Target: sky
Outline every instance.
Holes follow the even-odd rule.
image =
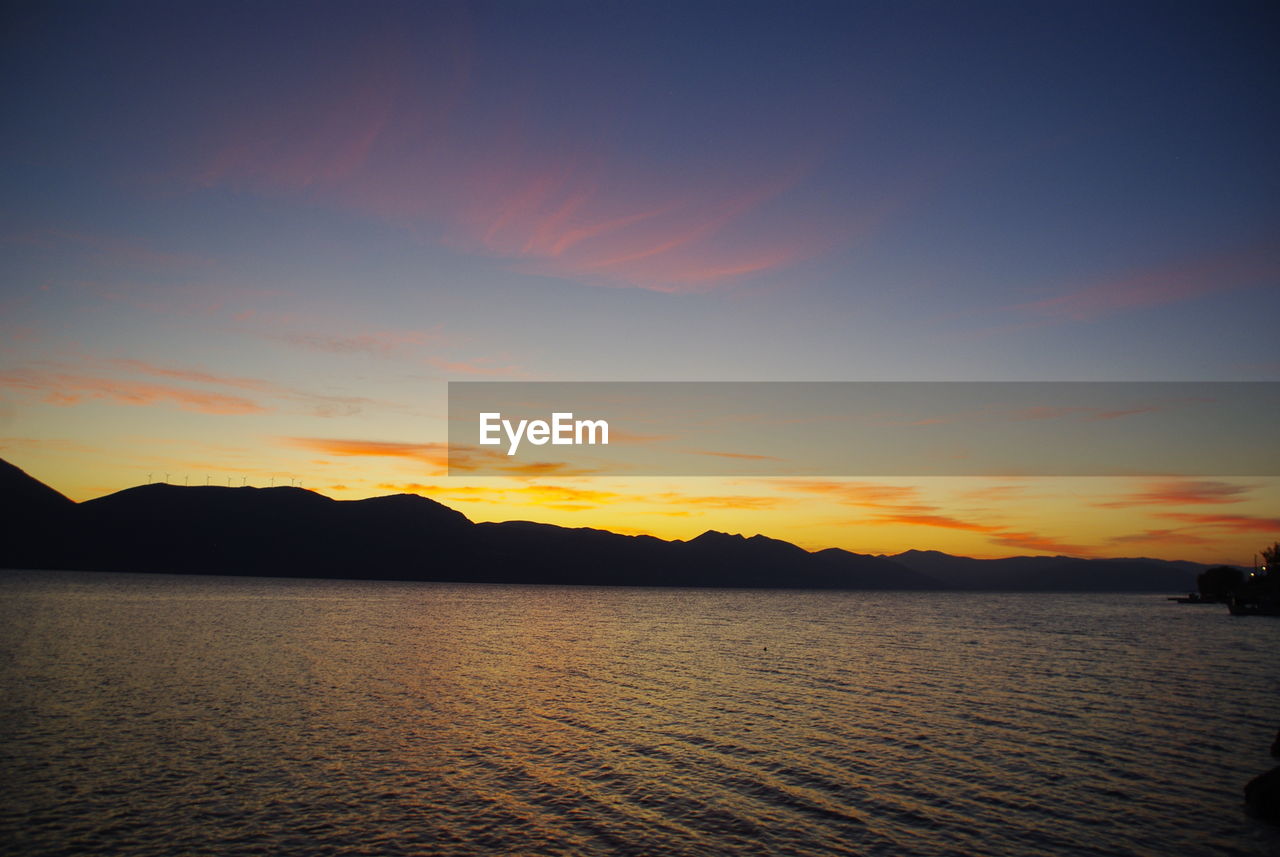
[[[1277,8],[1269,3],[920,3],[510,2],[488,3],[6,3],[0,49],[0,455],[78,501],[164,478],[177,484],[300,485],[343,500],[406,491],[433,497],[478,520],[524,519],[688,539],[710,528],[872,553],[931,548],[974,556],[1051,553],[1252,563],[1254,553],[1280,536],[1280,478],[1166,474],[1159,477],[607,477],[539,472],[498,477],[446,473],[447,381],[1280,381],[1274,321],[1280,310],[1280,195]]]

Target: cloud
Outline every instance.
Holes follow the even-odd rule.
[[[1148,506],[1226,504],[1244,502],[1247,496],[1256,486],[1208,480],[1174,480],[1148,483],[1144,489],[1118,499],[1093,504],[1101,508],[1126,508]]]
[[[919,504],[920,490],[916,487],[873,483],[817,480],[780,480],[777,484],[789,490],[820,494],[833,497],[848,505],[873,508],[887,508],[902,512],[926,512],[934,507]]]
[[[487,476],[541,477],[556,476],[585,476],[598,474],[602,469],[579,465],[572,465],[565,462],[547,461],[522,462],[514,460],[503,451],[471,445],[454,444],[446,447],[446,462],[450,474],[477,473]]]
[[[1020,500],[1024,498],[1027,492],[1027,487],[1022,485],[997,485],[963,491],[960,496],[968,500],[980,502],[1006,502]]]
[[[619,499],[620,495],[614,492],[555,485],[531,485],[515,489],[511,492],[526,497],[539,504],[572,502],[599,505],[607,504]]]
[[[1202,546],[1216,543],[1214,539],[1196,535],[1176,530],[1164,529],[1149,529],[1142,532],[1113,537],[1108,541],[1114,544],[1125,544],[1136,543],[1160,545],[1172,545]]]
[[[363,354],[387,358],[413,358],[449,374],[494,377],[525,377],[529,374],[520,367],[497,358],[481,358],[466,360],[451,360],[436,356],[423,357],[414,353],[426,348],[442,346],[451,342],[452,338],[438,327],[427,330],[382,330],[348,334],[304,331],[268,332],[262,334],[265,338],[307,350],[339,355]]]
[[[1280,264],[1274,242],[1267,241],[1206,256],[1184,260],[1083,286],[1054,297],[1010,306],[1005,309],[1021,314],[1053,321],[1091,321],[1121,312],[1181,302],[1217,292],[1257,285],[1280,274]]]
[[[285,403],[312,416],[329,417],[354,415],[370,404],[392,409],[400,406],[363,397],[319,394],[278,384],[264,379],[219,374],[193,368],[166,366],[135,359],[100,359],[84,358],[76,362],[38,361],[0,376],[0,386],[42,393],[45,401],[61,405],[73,405],[88,399],[107,400],[130,405],[148,405],[175,403],[184,409],[217,414],[256,414],[282,410],[280,404]],[[145,376],[196,385],[192,387],[123,377],[120,373]],[[262,404],[262,398],[274,400],[273,404]],[[208,391],[199,387],[223,388]]]
[[[764,455],[721,451],[689,449],[683,451],[690,454],[745,460],[762,461],[783,461],[784,459],[772,456]]]
[[[344,55],[328,56],[325,64],[312,66],[315,72],[304,77],[263,78],[261,85],[236,101],[231,110],[209,116],[210,126],[200,138],[205,148],[191,177],[197,185],[208,187],[222,184],[274,191],[297,192],[326,187],[360,175],[388,137],[398,110],[402,108],[408,72],[405,45],[393,33],[352,37]]]
[[[356,456],[409,459],[443,469],[448,466],[448,444],[329,438],[289,437],[282,440],[289,445],[336,456]]]
[[[520,367],[513,365],[491,365],[486,361],[482,360],[466,361],[450,361],[439,358],[432,358],[428,361],[432,366],[451,374],[455,374],[477,376],[524,377],[528,375]]]
[[[1000,533],[1004,528],[997,526],[966,521],[950,516],[938,514],[910,513],[875,515],[868,521],[858,523],[895,524],[925,526],[968,531],[982,533]]]
[[[242,377],[219,375],[200,370],[161,366],[144,361],[131,359],[118,359],[107,361],[108,365],[143,374],[214,385],[231,387],[267,393],[276,393],[283,389],[265,380]]]
[[[596,473],[595,469],[582,466],[568,464],[564,462],[543,461],[545,462],[514,463],[501,463],[491,464],[486,467],[486,471],[495,471],[495,475],[521,476],[527,477],[568,476],[587,476]],[[455,458],[451,463],[451,469],[458,469],[458,463]],[[476,468],[469,463],[461,469],[468,471]]]
[[[1167,512],[1158,514],[1160,518],[1182,522],[1189,525],[1238,533],[1274,533],[1280,531],[1280,517],[1266,517],[1247,515]]]
[[[217,374],[197,369],[163,366],[140,360],[121,359],[107,361],[107,365],[144,374],[210,385],[252,391],[278,399],[303,405],[310,415],[324,417],[349,416],[360,412],[366,406],[377,404],[387,408],[391,403],[381,403],[367,397],[318,394],[278,384],[262,379]]]
[[[1158,404],[1138,405],[1117,410],[1083,406],[1034,406],[1014,411],[1010,415],[1012,419],[1022,421],[1058,419],[1069,417],[1081,417],[1088,420],[1111,420],[1140,414],[1160,412],[1166,409],[1168,405]]]
[[[625,157],[590,133],[565,134],[533,120],[542,111],[531,83],[478,92],[464,26],[442,20],[425,37],[431,44],[411,46],[400,33],[373,33],[327,58],[319,73],[308,78],[273,80],[210,120],[184,173],[195,188],[227,187],[324,204],[404,227],[417,237],[509,262],[516,270],[604,286],[634,286],[664,292],[702,291],[785,267],[822,251],[835,234],[855,228],[800,218],[773,204],[807,179],[817,163],[810,140],[783,157],[724,152],[693,165],[667,156]],[[855,222],[860,233],[881,217],[880,207]]]
[[[419,494],[435,497],[447,497],[455,500],[496,504],[528,503],[541,507],[569,511],[582,511],[599,507],[623,499],[623,495],[613,492],[554,485],[528,485],[517,487],[429,484],[412,482],[408,483],[379,483],[379,488]]]
[[[1095,554],[1094,549],[1086,546],[1062,542],[1052,537],[1034,533],[1024,532],[1004,532],[991,535],[990,542],[1019,549],[1062,555],[1087,557]]]
[[[671,491],[654,494],[638,494],[552,484],[535,484],[516,487],[461,485],[410,482],[406,483],[379,483],[379,488],[472,502],[499,504],[527,504],[566,511],[580,511],[624,504],[654,507],[661,514],[687,515],[691,509],[764,510],[776,508],[784,502],[781,498],[749,495],[702,495]]]
[[[446,337],[437,329],[427,331],[413,330],[386,330],[346,335],[309,332],[268,333],[266,337],[309,350],[338,354],[350,354],[361,353],[379,356],[397,355],[409,349],[441,343]]]
[[[828,480],[786,480],[779,484],[791,490],[820,494],[834,498],[842,504],[872,510],[870,517],[851,520],[848,524],[859,526],[897,525],[931,527],[980,534],[993,544],[1021,549],[1080,556],[1090,555],[1091,549],[1084,546],[1062,542],[1051,536],[1017,530],[1005,523],[990,520],[974,521],[946,512],[941,506],[924,502],[917,487],[871,483]],[[979,494],[982,500],[1003,500],[1020,491],[1018,486],[998,486]]]
[[[766,496],[744,495],[690,495],[674,492],[666,492],[655,498],[659,502],[706,508],[746,511],[751,511],[775,509],[784,502],[780,498]]]
[[[131,381],[65,372],[45,372],[20,370],[0,375],[0,386],[42,393],[44,401],[57,405],[75,405],[87,399],[108,401],[129,406],[148,406],[167,403],[175,404],[182,409],[202,413],[224,415],[240,415],[266,413],[269,409],[245,397],[160,384]]]

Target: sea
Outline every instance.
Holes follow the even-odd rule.
[[[1280,855],[1280,831],[1249,815],[1242,800],[1245,782],[1278,764],[1267,752],[1280,724],[1280,619],[1230,616],[1222,606],[1173,604],[1160,595],[790,591],[520,586],[60,572],[0,571],[0,852],[13,855],[953,855],[1180,855]]]

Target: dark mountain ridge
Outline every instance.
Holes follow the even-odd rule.
[[[710,531],[686,542],[529,522],[476,523],[439,502],[408,493],[344,502],[299,488],[139,486],[77,504],[7,462],[0,461],[0,498],[11,533],[0,542],[0,567],[264,576],[597,585],[852,589],[950,589],[1102,591],[1181,591],[1193,588],[1200,564],[1152,560],[1085,560],[1069,557],[1021,557],[982,561],[930,551],[910,551],[891,557],[864,555],[836,548],[810,552],[790,543],[760,535],[749,537]]]

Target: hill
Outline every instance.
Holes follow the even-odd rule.
[[[13,533],[0,544],[0,567],[334,578],[599,585],[854,589],[943,589],[1115,591],[1185,591],[1203,566],[1154,560],[1085,560],[1068,557],[1020,557],[983,561],[928,551],[910,551],[894,556],[871,556],[833,548],[812,553],[782,540],[709,531],[687,542],[528,522],[474,523],[455,510],[418,495],[397,495],[343,502],[298,488],[140,486],[77,504],[7,462],[0,461],[0,497]]]

